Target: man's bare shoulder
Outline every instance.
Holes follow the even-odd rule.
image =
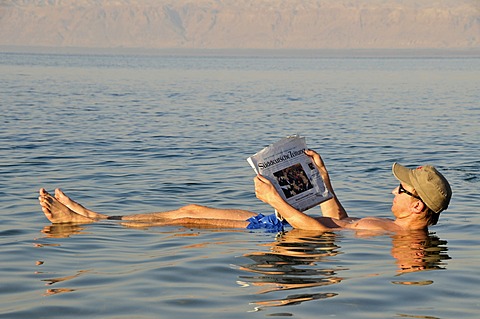
[[[344,224],[344,227],[349,229],[370,230],[398,231],[402,229],[392,220],[386,218],[368,217],[364,217],[366,218],[356,219],[350,220],[349,222]]]

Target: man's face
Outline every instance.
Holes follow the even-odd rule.
[[[395,196],[393,200],[392,208],[392,212],[394,216],[398,219],[405,218],[411,214],[411,205],[414,198],[410,195],[405,192],[398,191],[402,188],[408,192],[413,194],[414,190],[413,187],[409,185],[401,183],[400,186],[396,187],[392,192]]]

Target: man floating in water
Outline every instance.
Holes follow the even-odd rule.
[[[397,163],[393,164],[392,171],[395,177],[401,182],[392,192],[395,196],[393,200],[392,211],[395,219],[371,217],[359,218],[349,217],[334,192],[328,172],[320,155],[312,150],[306,150],[306,154],[311,157],[318,168],[333,198],[320,204],[323,217],[312,217],[291,207],[278,193],[270,181],[263,176],[257,175],[254,180],[256,197],[271,206],[283,217],[283,221],[279,220],[274,214],[267,216],[248,211],[235,209],[220,209],[197,205],[188,205],[172,211],[120,216],[110,216],[97,213],[84,207],[71,199],[58,189],[55,190],[55,196],[50,195],[44,188],[40,189],[39,202],[46,217],[53,223],[70,223],[85,224],[107,219],[136,223],[147,223],[154,226],[169,225],[181,225],[226,228],[264,228],[276,231],[281,231],[286,223],[298,229],[326,231],[325,230],[346,228],[350,229],[387,231],[426,230],[428,226],[437,224],[440,213],[448,207],[452,193],[449,183],[441,173],[431,166],[425,166],[414,169],[407,168]]]

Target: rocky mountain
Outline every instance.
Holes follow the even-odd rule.
[[[480,0],[474,0],[2,0],[0,4],[0,45],[5,46],[91,47],[106,48],[192,48],[223,49],[228,48],[285,49],[404,48],[480,48]]]

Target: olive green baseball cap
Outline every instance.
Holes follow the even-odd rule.
[[[429,165],[421,166],[415,169],[411,169],[403,166],[397,163],[394,163],[392,169],[394,176],[401,182],[413,187],[427,207],[437,214],[448,208],[452,193],[451,187],[445,177],[434,167]]]

